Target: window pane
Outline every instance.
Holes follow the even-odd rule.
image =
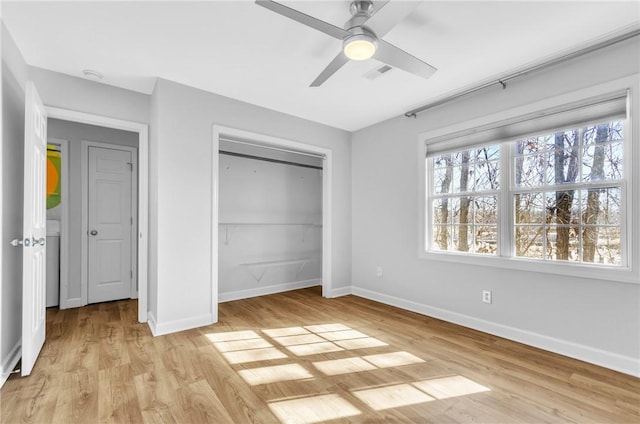
[[[623,156],[624,152],[622,142],[613,142],[615,143],[593,144],[585,146],[583,156],[582,177],[584,181],[620,180],[623,175]]]
[[[446,224],[451,222],[452,211],[449,206],[450,200],[448,199],[438,199],[433,201],[433,224]]]
[[[623,131],[623,121],[612,121],[614,122],[603,123],[586,127],[584,131],[583,143],[586,145],[604,141],[624,140]]]
[[[499,188],[499,161],[491,161],[489,162],[480,162],[475,165],[474,173],[475,187],[474,186],[476,192],[480,191],[495,190]]]
[[[454,225],[452,228],[452,236],[453,250],[464,252],[468,252],[472,250],[473,237],[471,225]]]
[[[527,226],[516,226],[515,237],[515,246],[516,256],[530,258],[542,259],[544,257],[543,232],[543,227]]]
[[[450,193],[451,191],[453,171],[451,167],[444,168],[438,168],[434,169],[433,176],[433,180],[434,184],[433,189],[435,193]]]
[[[453,208],[452,222],[455,224],[467,224],[473,222],[473,214],[474,204],[469,197],[463,197],[459,198],[455,198],[451,199],[452,208]]]
[[[611,188],[591,189],[582,191],[581,207],[582,211],[582,223],[591,225],[598,224],[603,224],[620,225],[621,219],[621,189],[618,187]]]
[[[516,142],[516,155],[526,155],[541,152],[545,150],[546,146],[546,140],[549,136],[544,136],[540,137],[536,137],[524,139],[520,140]]]
[[[499,160],[500,156],[500,145],[493,145],[491,146],[487,146],[476,150],[477,158],[478,162],[479,161]]]
[[[515,195],[515,223],[541,223],[545,222],[545,205],[543,201],[543,193],[523,193]]]
[[[547,180],[546,171],[547,164],[546,155],[529,155],[522,157],[517,157],[515,160],[515,183],[517,187],[535,187],[546,184]]]
[[[436,250],[441,250],[445,251],[450,249],[451,241],[450,227],[443,225],[434,225],[433,228],[433,248]]]
[[[579,261],[579,234],[578,227],[566,226],[553,226],[546,229],[546,259],[568,261]]]
[[[498,211],[497,206],[497,196],[478,196],[473,199],[474,219],[474,223],[487,224],[496,224]]]
[[[583,234],[583,262],[616,265],[621,265],[622,261],[622,257],[620,237],[620,227],[585,227]]]
[[[494,226],[486,226],[476,227],[475,234],[475,253],[493,255],[497,254],[498,239],[497,230],[497,226],[493,225]]]
[[[580,219],[580,212],[579,191],[571,190],[562,190],[564,191],[549,192],[545,193],[546,223],[564,224],[578,224]]]

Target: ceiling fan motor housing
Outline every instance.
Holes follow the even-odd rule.
[[[358,27],[362,25],[370,18],[374,8],[372,1],[368,0],[357,0],[352,2],[350,6],[350,10],[352,17],[345,25],[345,29],[350,30],[353,28]]]

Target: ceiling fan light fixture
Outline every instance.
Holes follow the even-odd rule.
[[[343,40],[343,51],[347,58],[351,60],[360,61],[366,60],[374,56],[377,49],[377,39],[373,36],[366,33],[356,34],[348,37]]]

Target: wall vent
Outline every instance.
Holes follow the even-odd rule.
[[[363,75],[366,78],[372,80],[378,78],[384,74],[388,72],[393,69],[391,66],[385,64],[380,66],[379,66],[369,71]]]

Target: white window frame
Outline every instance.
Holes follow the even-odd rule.
[[[638,74],[570,93],[539,101],[521,107],[475,119],[462,123],[419,134],[417,143],[419,166],[419,238],[418,255],[421,259],[441,261],[546,273],[593,279],[640,284],[640,223],[634,223],[634,217],[640,216],[640,167],[631,165],[640,163],[640,147],[636,121],[640,122],[638,115],[640,108],[640,79]],[[512,177],[512,168],[509,164],[512,152],[512,143],[502,143],[501,148],[501,166],[500,175],[501,193],[498,200],[498,225],[500,241],[497,255],[483,255],[460,252],[427,250],[427,244],[430,240],[431,209],[428,205],[431,185],[427,183],[430,175],[430,168],[427,164],[427,141],[452,134],[486,126],[496,125],[526,115],[555,108],[594,97],[616,92],[621,90],[628,90],[627,105],[627,118],[625,122],[625,140],[624,161],[625,177],[622,184],[626,187],[621,227],[626,244],[623,248],[623,265],[618,267],[522,258],[513,256],[513,218],[507,209],[513,196]],[[452,151],[463,150],[468,146],[452,146]],[[495,143],[515,140],[495,140]]]

